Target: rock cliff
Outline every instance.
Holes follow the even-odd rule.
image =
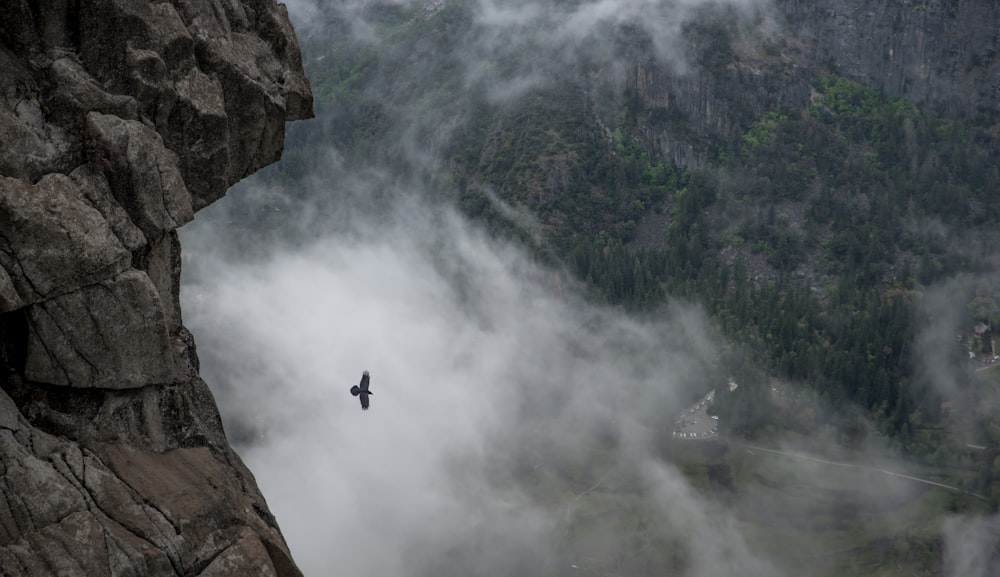
[[[705,144],[708,140],[738,138],[747,119],[759,119],[770,110],[785,106],[805,108],[813,95],[812,84],[819,75],[832,72],[953,116],[995,126],[1000,124],[1000,15],[993,0],[911,0],[887,3],[875,0],[775,0],[749,16],[708,7],[699,22],[686,27],[687,55],[696,63],[680,75],[668,65],[649,59],[645,51],[637,50],[640,57],[610,69],[604,81],[635,93],[644,112],[657,111],[674,121],[667,126],[648,126],[641,137],[664,157],[683,166],[702,166],[709,158]]]
[[[212,394],[200,378],[193,339],[182,323],[179,301],[180,248],[176,230],[240,179],[280,157],[285,121],[312,116],[312,99],[296,40],[284,7],[271,0],[52,0],[0,0],[0,237],[0,572],[4,577],[126,575],[300,575],[252,475],[227,443]]]

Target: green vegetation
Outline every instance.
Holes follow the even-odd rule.
[[[521,190],[516,200],[531,207],[556,229],[549,235],[574,273],[591,284],[606,301],[639,310],[657,305],[666,294],[704,303],[728,336],[766,354],[773,374],[805,384],[836,406],[846,402],[866,408],[883,433],[911,452],[931,450],[914,437],[915,418],[933,422],[940,418],[940,398],[913,380],[913,341],[920,323],[921,287],[961,271],[976,270],[984,264],[968,257],[967,245],[954,246],[944,237],[920,236],[921,222],[936,221],[955,227],[997,222],[1000,198],[985,196],[983,185],[997,170],[966,129],[960,130],[904,102],[835,76],[825,76],[815,83],[820,97],[806,110],[773,112],[751,123],[727,164],[712,170],[744,170],[748,184],[737,189],[719,183],[711,170],[690,172],[659,164],[618,129],[613,132],[612,153],[588,163],[590,171],[574,171],[581,185],[570,185],[550,199],[524,192],[546,172],[544,162],[556,151],[574,150],[565,140],[586,151],[601,144],[553,138],[518,142],[507,147],[521,156],[494,182]],[[639,249],[629,246],[638,218],[659,211],[668,208],[666,233],[657,246]],[[533,133],[545,135],[558,116],[541,110],[531,123]],[[945,141],[963,162],[943,164],[937,146]],[[764,258],[764,282],[749,279],[755,255]],[[719,256],[728,249],[740,255],[729,263]],[[925,191],[948,186],[951,194],[929,195]],[[984,235],[964,240],[989,245],[993,240]],[[490,168],[478,172],[481,179],[497,178]],[[973,310],[982,309],[987,300],[973,301]],[[565,134],[568,122],[550,131]],[[929,161],[936,170],[922,170]]]

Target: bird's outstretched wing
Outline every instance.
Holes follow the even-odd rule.
[[[370,376],[368,370],[364,371],[359,385],[353,386],[351,390],[352,394],[360,397],[360,402],[363,410],[368,410],[370,405],[369,395],[373,393],[369,390]]]

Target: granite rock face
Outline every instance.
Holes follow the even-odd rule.
[[[212,394],[200,378],[192,335],[183,326],[179,304],[180,249],[176,229],[192,219],[195,211],[220,198],[233,183],[281,157],[285,121],[312,117],[312,99],[295,36],[283,6],[271,0],[52,0],[0,0],[0,213],[0,573],[6,577],[124,575],[301,575],[251,474],[228,445]]]

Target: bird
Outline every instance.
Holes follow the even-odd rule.
[[[369,390],[369,382],[370,380],[369,371],[365,370],[363,374],[359,385],[355,385],[351,387],[350,391],[353,396],[360,396],[360,401],[362,410],[368,410],[370,405],[369,396],[375,394]]]

